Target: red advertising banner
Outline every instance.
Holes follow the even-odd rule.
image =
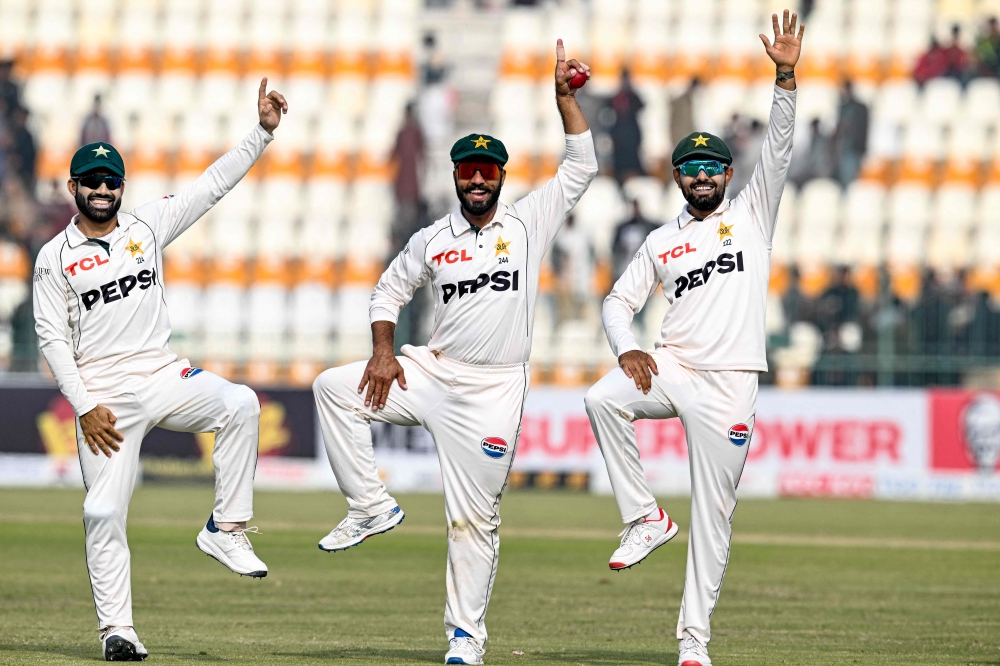
[[[930,430],[931,447],[930,464],[932,470],[953,471],[976,471],[987,474],[996,472],[1000,466],[1000,398],[996,392],[957,390],[933,390],[929,392]]]

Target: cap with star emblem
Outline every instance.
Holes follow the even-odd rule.
[[[683,162],[694,159],[712,159],[717,160],[731,166],[733,159],[730,149],[722,139],[707,132],[695,132],[680,140],[672,153],[671,162],[675,167]]]
[[[466,161],[472,158],[485,159],[503,166],[508,162],[508,154],[504,145],[501,141],[488,135],[480,134],[471,134],[456,141],[451,150],[450,155],[452,162]]]
[[[125,178],[125,170],[123,160],[119,152],[111,145],[107,143],[91,143],[80,148],[73,156],[70,166],[70,177],[80,176],[103,168],[113,174]]]

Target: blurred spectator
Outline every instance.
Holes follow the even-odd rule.
[[[842,266],[837,268],[836,276],[834,282],[819,298],[814,310],[815,322],[826,337],[828,346],[834,348],[842,348],[838,338],[844,325],[850,322],[858,322],[860,313],[860,294],[857,288],[852,284],[850,267]]]
[[[643,217],[638,201],[632,201],[632,218],[618,225],[615,230],[611,250],[613,281],[617,282],[650,233],[659,227],[659,225]],[[643,320],[643,309],[635,317],[641,324]]]
[[[10,370],[14,372],[38,372],[38,350],[33,311],[33,302],[31,284],[27,292],[27,298],[16,307],[11,317],[11,338],[12,346],[10,362]]]
[[[730,148],[733,155],[733,164],[734,173],[727,188],[726,194],[729,199],[734,198],[749,182],[753,171],[760,156],[766,131],[766,127],[757,119],[746,120],[738,114],[734,114],[729,125],[724,132],[723,139]]]
[[[557,312],[557,324],[568,320],[581,319],[591,296],[595,257],[594,245],[589,233],[584,227],[576,224],[574,216],[570,214],[566,219],[563,228],[556,237],[553,248],[551,258],[556,280]]]
[[[614,146],[614,175],[620,183],[632,176],[645,174],[639,157],[642,139],[637,115],[644,108],[644,103],[632,86],[628,70],[624,69],[621,75],[621,89],[610,99],[610,105],[614,113],[614,121],[610,129],[610,133]]]
[[[948,77],[965,81],[969,72],[970,61],[969,54],[960,46],[961,28],[957,24],[952,26],[951,33],[951,40],[948,46],[943,46],[932,36],[929,50],[919,58],[914,71],[914,77],[920,85],[933,78]]]
[[[670,101],[670,127],[671,141],[676,144],[682,138],[695,131],[694,122],[694,112],[695,96],[701,84],[699,78],[694,78],[684,93]]]
[[[819,178],[833,178],[835,168],[833,136],[823,131],[819,118],[814,118],[810,124],[810,136],[808,145],[805,151],[793,154],[792,162],[789,168],[789,180],[800,187],[808,181]]]
[[[421,205],[421,188],[420,183],[425,154],[425,144],[423,134],[415,114],[415,105],[412,101],[406,106],[404,120],[398,133],[391,156],[396,168],[394,187],[397,209],[396,221],[393,229],[394,245],[397,251],[401,250],[412,234],[422,226]]]
[[[990,17],[983,32],[978,36],[975,47],[975,55],[978,65],[979,75],[1000,77],[1000,24],[996,17]]]
[[[18,86],[12,78],[12,73],[14,61],[9,59],[4,60],[0,60],[0,107],[9,111],[20,106],[20,90]]]
[[[81,130],[80,144],[85,145],[91,143],[111,143],[110,125],[102,113],[102,99],[100,95],[95,95],[91,111],[85,118]]]
[[[815,6],[815,0],[801,0],[799,7],[799,12],[800,16],[803,21],[807,19],[812,12]]]
[[[869,108],[854,96],[853,86],[850,81],[846,81],[842,88],[836,129],[834,134],[837,163],[837,177],[844,188],[856,178],[860,170],[863,157],[867,149],[869,118]]]
[[[30,193],[34,193],[35,187],[37,152],[35,140],[27,126],[28,116],[28,110],[23,107],[17,107],[11,115],[10,131],[11,139],[12,170],[19,175]]]

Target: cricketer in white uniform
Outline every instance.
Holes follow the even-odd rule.
[[[760,159],[747,186],[733,200],[725,200],[725,188],[733,174],[731,152],[722,140],[708,133],[695,133],[681,140],[673,154],[674,176],[688,203],[676,218],[651,233],[603,304],[603,316],[607,337],[621,365],[588,390],[585,403],[626,529],[619,549],[611,556],[610,567],[617,571],[633,566],[675,535],[679,528],[657,503],[643,474],[633,424],[636,419],[680,418],[686,431],[691,477],[691,520],[686,579],[677,630],[680,666],[711,665],[706,648],[710,638],[710,619],[718,597],[729,556],[732,516],[737,502],[736,491],[754,424],[759,371],[767,371],[764,325],[772,237],[791,152],[796,98],[793,68],[799,56],[802,30],[795,36],[797,17],[785,11],[782,32],[774,15],[774,46],[760,35],[778,70],[770,119]],[[669,305],[653,353],[643,353],[630,329],[633,317],[660,285]]]
[[[590,69],[574,60],[565,61],[561,41],[557,49],[556,98],[566,134],[566,157],[553,180],[509,207],[498,201],[508,155],[502,143],[491,136],[474,134],[456,141],[451,153],[460,208],[416,233],[380,278],[369,304],[374,343],[373,359],[325,371],[315,381],[314,390],[325,443],[337,482],[349,505],[348,516],[318,545],[328,551],[342,550],[395,527],[405,516],[381,480],[374,461],[370,420],[428,428],[436,444],[443,479],[449,540],[445,626],[450,647],[444,663],[481,664],[487,635],[485,617],[499,557],[499,505],[514,455],[529,381],[528,363],[541,262],[566,216],[597,173],[596,153],[588,125],[568,82],[578,72]],[[392,354],[396,318],[418,287],[429,282],[434,289],[435,319],[428,347],[403,346],[400,358]]]
[[[162,283],[163,249],[201,217],[242,179],[266,148],[288,104],[276,91],[265,95],[265,78],[258,93],[259,124],[234,148],[181,193],[140,206],[131,213],[118,213],[125,184],[123,159],[110,144],[90,144],[79,149],[71,162],[69,188],[80,210],[64,231],[44,245],[34,269],[34,313],[40,348],[59,387],[75,411],[80,462],[87,493],[83,507],[87,561],[105,659],[116,661],[143,660],[148,654],[133,629],[129,551],[126,538],[127,509],[134,487],[142,438],[155,426],[182,432],[215,432],[213,459],[216,476],[216,498],[213,512],[196,541],[198,548],[241,575],[264,577],[268,567],[256,557],[244,531],[252,515],[253,479],[257,460],[259,404],[253,391],[195,367],[169,350],[170,327]]]

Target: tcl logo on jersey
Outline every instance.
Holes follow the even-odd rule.
[[[749,439],[749,430],[747,426],[741,422],[729,428],[728,437],[732,444],[738,447],[741,447],[745,445]]]
[[[96,254],[92,257],[86,257],[64,268],[64,270],[75,276],[77,268],[83,271],[88,271],[96,267],[109,263],[109,259],[102,259],[100,254]]]
[[[505,440],[497,437],[487,437],[482,440],[481,444],[483,452],[488,456],[492,458],[497,459],[504,457],[507,451],[507,444]]]
[[[181,378],[186,379],[194,376],[202,372],[203,370],[199,368],[188,367],[183,369],[180,374]]]
[[[685,290],[690,291],[707,283],[712,272],[717,269],[717,273],[724,274],[734,271],[744,272],[744,267],[742,251],[735,254],[723,253],[718,256],[717,260],[709,261],[701,268],[689,271],[686,275],[682,275],[675,280],[677,287],[674,294],[675,299],[680,297]]]
[[[472,260],[472,256],[468,255],[466,250],[462,249],[461,254],[455,250],[446,251],[430,258],[435,261],[438,266],[441,266],[442,260],[446,263],[451,264],[461,261],[463,262]]]
[[[87,311],[91,310],[94,305],[101,299],[106,304],[126,298],[137,286],[141,290],[147,290],[151,285],[158,284],[156,271],[143,269],[136,276],[128,275],[103,285],[98,289],[91,290],[80,294],[81,300]]]
[[[685,243],[684,245],[678,246],[667,252],[657,255],[661,259],[663,264],[667,263],[669,258],[678,258],[688,253],[696,252],[697,248],[692,248],[689,243]]]
[[[512,275],[509,271],[497,271],[491,275],[483,273],[474,279],[460,281],[456,284],[447,283],[441,285],[443,294],[443,301],[446,305],[456,294],[461,298],[467,294],[473,294],[488,284],[493,291],[505,291],[509,290],[518,291],[518,283],[519,271],[515,270]]]

